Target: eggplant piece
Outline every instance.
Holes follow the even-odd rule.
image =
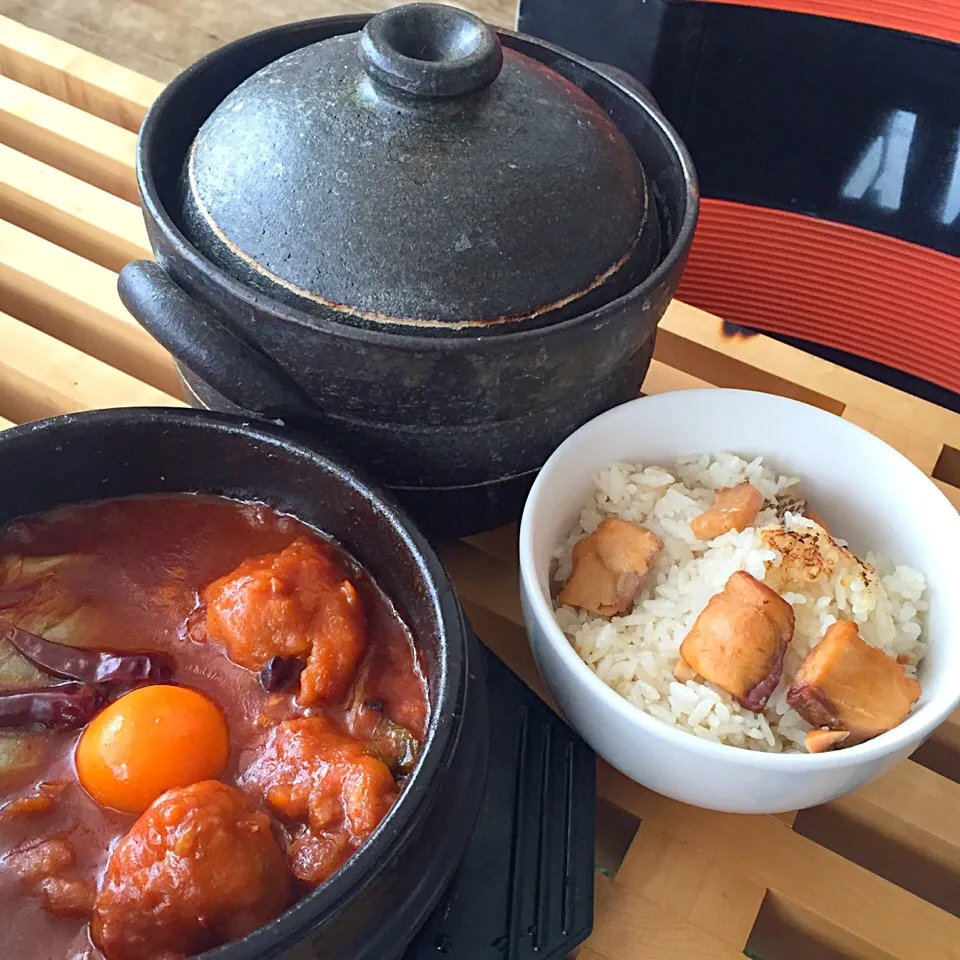
[[[38,584],[27,582],[25,583],[0,587],[0,610],[18,607],[29,601],[36,593],[38,589]]]
[[[268,692],[281,692],[289,689],[297,684],[305,665],[301,659],[294,657],[275,656],[268,661],[259,673],[259,681],[262,688]]]
[[[5,777],[20,777],[39,766],[44,756],[45,735],[35,733],[25,734],[21,731],[6,730],[0,729],[0,784]]]
[[[761,713],[781,679],[785,654],[794,632],[794,614],[791,606],[776,593],[743,570],[731,575],[722,591],[712,597],[681,644],[681,657],[699,675],[732,695],[747,709]]]
[[[558,596],[560,603],[578,607],[600,616],[609,617],[628,612],[653,562],[663,548],[663,542],[653,532],[638,524],[617,518],[605,518],[594,532],[577,542],[572,551],[573,572]]]
[[[71,646],[52,642],[21,628],[8,625],[0,627],[0,640],[6,640],[25,658],[45,672],[61,679],[74,680],[97,687],[128,688],[143,683],[167,683],[175,673],[172,659],[161,653],[132,653],[103,651]]]
[[[34,687],[40,687],[49,682],[49,675],[38,669],[28,660],[21,655],[11,644],[0,642],[0,689],[24,689]]]
[[[37,556],[13,554],[4,557],[0,562],[0,583],[4,588],[13,587],[21,587],[28,584],[35,583],[48,574],[57,569],[78,559],[80,554],[68,554]]]
[[[78,562],[82,558],[78,553],[46,556],[7,555],[0,560],[0,607],[5,621],[43,635],[50,639],[67,639],[84,625],[90,611],[87,607],[78,604],[57,582],[57,575],[62,569]]]
[[[764,496],[747,481],[734,487],[721,488],[716,491],[714,505],[690,522],[691,530],[697,539],[703,541],[712,540],[732,530],[741,531],[752,525],[764,504]]]
[[[870,645],[860,637],[856,624],[850,621],[839,621],[829,626],[821,640],[807,655],[797,672],[787,695],[787,703],[813,726],[850,734],[845,745],[860,743],[895,727],[907,717],[922,691],[919,683],[906,675],[902,665],[881,650]]]
[[[411,732],[386,716],[382,716],[378,724],[369,748],[370,754],[385,764],[397,779],[408,776],[414,769],[419,758],[420,744]]]

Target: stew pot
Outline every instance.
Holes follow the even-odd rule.
[[[68,415],[9,429],[0,433],[0,454],[5,480],[0,498],[0,523],[65,504],[142,494],[202,492],[258,501],[292,514],[335,538],[368,569],[397,606],[424,654],[433,713],[420,762],[399,798],[373,835],[337,873],[280,917],[246,937],[204,954],[204,960],[314,960],[396,960],[434,907],[460,861],[477,818],[487,764],[487,702],[476,640],[468,633],[449,580],[431,548],[390,501],[353,472],[268,425],[255,425],[224,414],[185,410],[127,409]]]
[[[536,471],[561,440],[598,412],[636,396],[650,361],[657,324],[676,288],[691,243],[698,210],[697,181],[687,152],[648,94],[630,78],[523,35],[493,29],[465,11],[434,4],[411,4],[376,15],[322,19],[271,29],[228,45],[195,64],[169,86],[147,114],[138,145],[138,177],[155,263],[133,262],[120,275],[120,295],[132,314],[176,356],[193,403],[302,426],[370,468],[434,532],[463,534],[516,519]]]

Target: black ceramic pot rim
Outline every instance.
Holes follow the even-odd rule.
[[[147,157],[154,152],[153,140],[158,137],[169,102],[186,87],[198,81],[210,66],[226,53],[258,42],[269,35],[291,30],[289,25],[266,29],[231,42],[204,56],[173,80],[150,107],[142,125],[137,146],[137,176],[143,207],[177,252],[195,270],[210,277],[246,309],[268,311],[277,318],[308,329],[352,341],[424,353],[462,351],[463,337],[425,336],[394,330],[380,330],[343,323],[317,316],[282,303],[243,284],[207,259],[179,229],[162,202]],[[699,210],[699,186],[692,159],[680,136],[639,84],[628,84],[626,75],[616,77],[589,61],[548,42],[499,28],[495,30],[507,47],[515,46],[509,41],[533,42],[540,48],[576,64],[627,94],[659,129],[678,159],[686,188],[683,219],[667,254],[647,278],[623,295],[595,309],[544,327],[480,335],[471,339],[475,347],[499,350],[508,345],[555,334],[586,324],[597,324],[634,302],[643,302],[680,263],[693,237]],[[331,36],[359,32],[374,13],[310,19],[296,25],[298,31],[307,34],[321,23],[331,30]],[[314,41],[307,39],[295,50]]]
[[[448,638],[455,640],[442,660],[438,702],[431,704],[431,718],[419,763],[391,810],[357,852],[330,878],[275,919],[245,937],[197,955],[196,960],[256,960],[277,955],[301,941],[318,916],[335,911],[367,877],[389,863],[391,847],[416,828],[410,824],[418,805],[429,807],[434,799],[429,785],[448,763],[450,754],[459,739],[461,714],[454,712],[453,702],[466,680],[469,668],[465,624],[452,584],[433,548],[397,503],[361,473],[276,427],[231,414],[185,408],[144,407],[96,410],[53,417],[13,427],[0,433],[0,463],[6,449],[32,436],[56,445],[62,432],[89,428],[116,429],[145,424],[232,433],[296,452],[342,482],[356,488],[398,535],[415,559],[437,620],[448,628]],[[63,504],[74,503],[65,489]],[[458,648],[455,637],[463,638]]]

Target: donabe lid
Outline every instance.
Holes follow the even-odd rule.
[[[540,62],[503,47],[493,29],[463,10],[434,4],[410,4],[374,16],[361,33],[338,36],[290,53],[258,71],[229,94],[199,130],[186,163],[184,222],[191,239],[212,260],[247,284],[317,315],[366,325],[403,324],[423,328],[513,328],[524,321],[552,322],[616,297],[651,272],[659,255],[659,227],[649,187],[633,149],[603,109],[583,91]]]

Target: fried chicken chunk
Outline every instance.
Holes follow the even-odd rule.
[[[861,638],[854,622],[838,621],[827,628],[823,638],[804,659],[787,694],[787,701],[802,717],[815,726],[848,733],[843,745],[848,746],[874,737],[896,726],[906,718],[921,692],[919,683],[906,675],[902,665],[879,649],[873,647]]]
[[[268,817],[234,787],[210,780],[166,792],[151,805],[113,850],[95,903],[91,929],[92,939],[109,960],[180,960],[245,935],[280,914],[292,901],[292,878]]]
[[[298,878],[312,885],[319,884],[343,864],[379,824],[397,798],[399,790],[387,766],[370,754],[368,745],[341,732],[327,718],[318,716],[288,720],[274,728],[262,754],[247,770],[242,779],[244,789],[261,796],[266,804],[287,823],[291,837],[287,852],[293,871]]]
[[[698,540],[709,541],[732,530],[742,531],[752,524],[763,506],[764,499],[761,493],[747,481],[734,487],[717,489],[714,505],[691,522],[691,530]]]
[[[794,632],[794,614],[791,606],[776,593],[747,573],[739,570],[731,575],[722,591],[712,597],[681,644],[681,657],[698,674],[735,697],[746,709],[761,712],[781,679],[785,652]]]
[[[653,532],[638,524],[617,518],[605,518],[594,532],[577,542],[572,551],[573,572],[559,595],[560,603],[581,608],[600,616],[609,617],[628,612],[653,562],[663,547],[663,542]]]
[[[301,675],[298,702],[305,707],[342,696],[349,688],[365,649],[365,615],[359,595],[328,548],[302,536],[281,552],[248,559],[231,573],[205,588],[202,599],[206,605],[206,637],[223,645],[231,661],[258,672],[274,657],[306,657],[306,665]]]

